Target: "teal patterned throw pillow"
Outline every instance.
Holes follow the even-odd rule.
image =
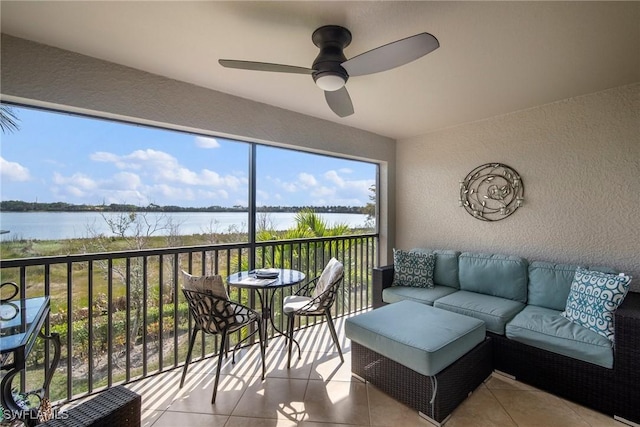
[[[425,253],[411,252],[394,249],[394,277],[393,286],[402,286],[434,288],[433,276],[435,261],[435,255],[432,253]]]
[[[604,336],[613,341],[614,337],[614,312],[622,302],[629,288],[631,277],[622,274],[618,275],[577,268],[571,287],[565,310],[561,315],[572,321]]]

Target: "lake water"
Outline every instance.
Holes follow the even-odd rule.
[[[116,219],[121,214],[117,213],[75,212],[0,212],[0,229],[10,231],[0,235],[0,240],[25,239],[51,240],[88,237],[97,233],[112,235],[104,218]],[[179,226],[179,235],[199,234],[212,232],[223,233],[234,227],[243,232],[247,231],[248,213],[230,212],[213,213],[207,212],[171,212],[169,213],[146,213],[147,220],[152,224],[163,215],[167,218],[170,217],[173,224]],[[330,225],[339,223],[346,224],[352,228],[364,227],[367,215],[359,214],[348,214],[324,213],[319,215]],[[294,224],[295,213],[268,213],[266,217],[275,230],[286,230]],[[168,230],[161,230],[153,235],[168,235]],[[89,229],[95,230],[90,234]]]

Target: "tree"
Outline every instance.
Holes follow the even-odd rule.
[[[370,194],[369,197],[370,202],[362,209],[362,213],[367,215],[367,225],[372,228],[375,224],[376,210],[377,199],[376,188],[375,184],[369,187]]]
[[[304,209],[296,214],[295,219],[296,225],[287,232],[285,238],[290,239],[340,236],[349,234],[349,226],[346,224],[338,223],[330,225],[318,214],[309,209]],[[337,242],[330,242],[328,241],[321,244],[315,244],[308,247],[309,254],[305,253],[308,248],[302,247],[300,254],[293,253],[295,259],[297,255],[301,259],[308,259],[315,260],[314,263],[318,267],[332,253],[337,253]],[[285,259],[289,258],[285,253]]]
[[[179,233],[179,224],[174,224],[164,215],[150,215],[144,212],[120,212],[113,215],[101,214],[112,235],[106,236],[96,231],[92,226],[88,226],[89,244],[85,249],[87,253],[112,251],[111,243],[114,238],[122,241],[128,250],[140,250],[148,248],[150,238],[160,232],[167,229],[171,231],[169,238],[175,238]],[[129,306],[133,310],[130,326],[130,346],[134,345],[141,331],[142,319],[142,311],[144,303],[144,267],[142,257],[130,258],[129,266],[114,262],[111,270],[115,277],[119,278],[122,284],[129,283]],[[97,261],[104,273],[108,274],[108,263],[104,261]]]
[[[321,216],[310,209],[304,209],[296,214],[295,218],[296,226],[288,232],[288,238],[298,238],[319,237],[338,236],[348,234],[349,230],[349,225],[338,223],[330,226]]]
[[[18,123],[20,120],[15,113],[14,108],[9,105],[5,104],[0,104],[0,128],[3,133],[8,133],[19,130],[19,125]]]

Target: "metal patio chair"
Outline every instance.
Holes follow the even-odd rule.
[[[184,282],[182,290],[188,302],[190,313],[194,320],[195,324],[190,338],[188,351],[180,384],[182,388],[190,361],[193,347],[198,331],[208,334],[221,336],[213,393],[211,402],[215,404],[223,356],[227,346],[227,341],[230,334],[254,323],[259,334],[260,348],[262,363],[262,381],[265,376],[265,350],[261,314],[250,308],[229,300],[221,276],[193,276],[183,271]]]
[[[333,257],[325,267],[321,275],[315,278],[310,281],[293,295],[285,297],[283,304],[283,311],[287,316],[287,327],[288,355],[287,368],[290,368],[292,348],[295,341],[293,337],[294,331],[295,317],[322,316],[326,316],[328,326],[333,340],[338,350],[341,361],[344,362],[343,356],[331,314],[331,309],[336,297],[339,287],[343,280],[344,274],[344,269],[343,264]],[[296,342],[299,358],[301,358],[300,345]]]

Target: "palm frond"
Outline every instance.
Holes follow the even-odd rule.
[[[18,123],[20,120],[15,113],[13,107],[5,104],[0,104],[0,128],[3,133],[7,133],[12,132],[19,130],[19,125]]]

